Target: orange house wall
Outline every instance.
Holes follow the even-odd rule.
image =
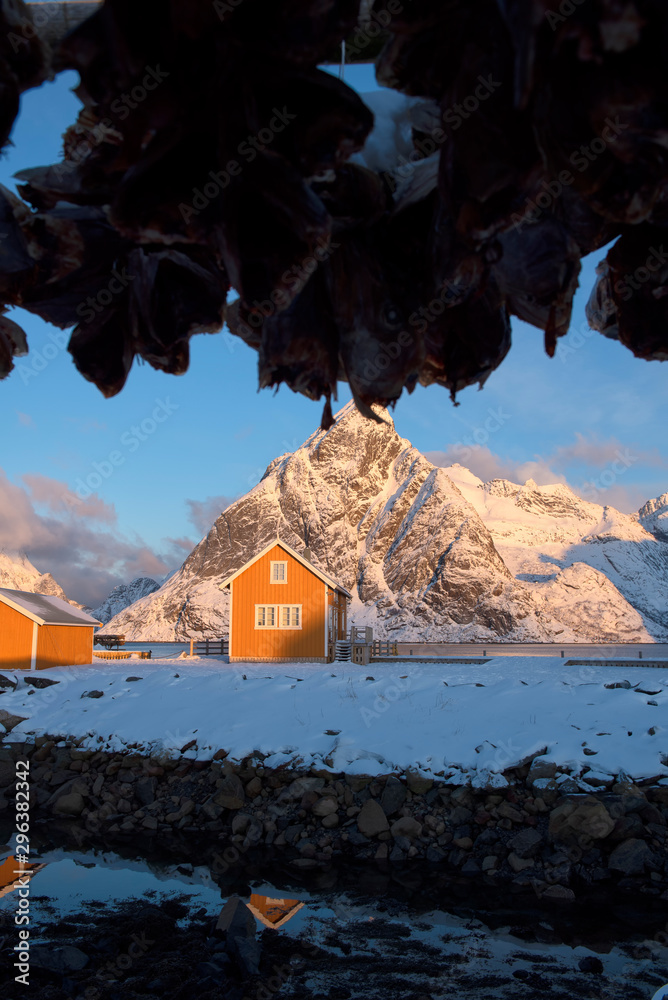
[[[33,622],[13,609],[4,604],[0,603],[0,668],[11,669],[30,669],[32,648]]]
[[[235,658],[298,659],[321,659],[326,656],[325,643],[325,584],[277,545],[233,581],[231,647],[230,656]],[[255,604],[302,604],[302,629],[255,629]],[[270,563],[275,560],[287,562],[287,584],[270,583]]]
[[[91,664],[93,660],[93,627],[79,626],[73,627],[49,625],[43,625],[38,628],[37,659],[37,668],[41,669],[61,665],[76,665]]]

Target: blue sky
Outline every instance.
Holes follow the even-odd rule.
[[[256,354],[229,334],[193,337],[191,369],[180,379],[153,371],[148,365],[134,366],[124,392],[109,401],[78,374],[63,344],[67,336],[19,310],[17,318],[28,334],[31,353],[0,386],[4,428],[0,461],[0,549],[24,549],[41,571],[51,571],[72,598],[94,604],[112,585],[140,572],[159,575],[177,566],[210,525],[226,501],[251,489],[273,457],[296,448],[320,423],[321,406],[287,390],[257,392]],[[626,349],[588,330],[583,311],[602,252],[585,261],[570,334],[551,361],[544,355],[541,332],[515,320],[512,352],[481,392],[471,387],[459,395],[459,407],[453,407],[445,389],[420,388],[400,400],[394,413],[396,429],[440,465],[457,459],[485,479],[500,475],[522,482],[531,475],[539,483],[566,481],[585,496],[630,512],[647,499],[668,490],[668,449],[665,443],[664,366],[635,359]],[[76,116],[80,104],[71,91],[77,76],[70,72],[24,96],[11,146],[0,161],[0,182],[13,189],[12,174],[20,168],[53,162],[59,158],[62,132]],[[372,67],[347,68],[346,81],[364,91],[375,87]],[[83,505],[67,504],[66,494],[88,484],[98,487]],[[350,398],[346,385],[340,385],[340,405]]]

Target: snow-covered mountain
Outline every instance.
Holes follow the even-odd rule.
[[[60,586],[49,573],[40,573],[27,558],[24,554],[16,553],[0,552],[0,587],[34,593],[44,594],[57,597],[79,607],[83,607],[68,599]]]
[[[661,510],[668,512],[668,496],[659,499],[648,513],[632,516],[580,499],[566,486],[517,485],[500,479],[485,484],[463,467],[437,468],[397,433],[387,413],[383,424],[367,422],[350,403],[341,410],[329,431],[318,430],[296,451],[273,460],[259,484],[227,508],[179,569],[157,591],[116,615],[108,624],[109,631],[124,632],[128,639],[172,640],[197,635],[215,637],[227,633],[229,596],[218,589],[221,582],[278,535],[295,549],[310,548],[313,561],[353,593],[352,622],[373,625],[376,635],[437,641],[503,638],[507,640],[548,641],[560,636],[562,641],[648,641],[668,638],[668,544],[661,532]]]
[[[159,585],[153,578],[140,577],[127,584],[121,584],[115,587],[104,601],[95,609],[91,611],[92,616],[104,624],[108,622],[116,615],[140,599],[155,592],[159,589]]]

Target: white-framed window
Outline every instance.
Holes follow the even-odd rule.
[[[302,605],[255,605],[255,629],[302,629]]]
[[[276,606],[272,605],[255,605],[255,628],[276,628],[277,610]]]
[[[281,605],[279,608],[279,628],[288,629],[302,629],[301,616],[302,609],[301,605]]]
[[[287,561],[271,561],[270,566],[270,579],[271,583],[283,584],[287,584]]]

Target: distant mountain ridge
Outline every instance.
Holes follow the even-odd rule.
[[[57,597],[79,608],[84,607],[76,602],[69,600],[60,586],[49,573],[40,573],[23,553],[16,553],[0,552],[0,587],[32,593],[38,593]]]
[[[634,516],[580,498],[565,485],[541,486],[498,480],[484,483],[460,465],[438,469],[396,432],[387,412],[383,424],[368,422],[348,403],[328,431],[317,430],[300,448],[271,462],[259,484],[225,510],[181,566],[159,589],[135,602],[107,623],[107,629],[125,633],[128,639],[162,641],[199,636],[217,637],[227,632],[229,596],[219,590],[220,583],[278,535],[295,549],[310,548],[313,561],[353,593],[352,621],[373,626],[376,635],[416,640],[455,641],[502,639],[516,641],[647,641],[668,639],[668,520],[668,494],[649,502]]]
[[[98,619],[102,624],[106,624],[116,615],[140,599],[151,594],[159,589],[159,585],[153,578],[140,577],[127,584],[117,585],[100,605],[91,611],[92,616]]]

